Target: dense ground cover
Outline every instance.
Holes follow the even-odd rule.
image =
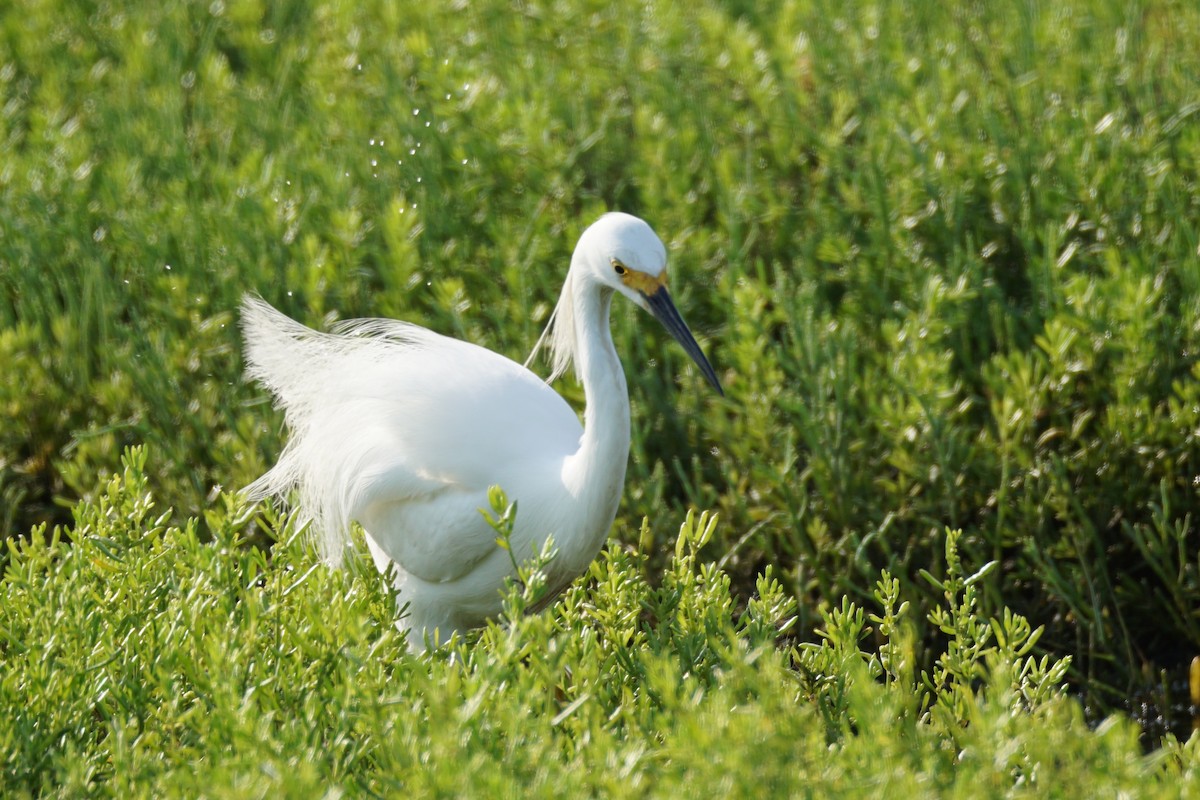
[[[213,764],[214,794],[252,785],[341,785],[386,793],[393,780],[452,790],[468,777],[612,788],[745,779],[737,760],[778,745],[780,787],[885,785],[879,760],[898,763],[896,779],[965,790],[959,776],[986,775],[999,792],[1085,779],[1175,790],[1193,775],[1189,750],[1171,745],[1144,759],[1129,722],[1086,727],[1079,703],[1053,690],[1062,680],[1086,701],[1093,724],[1133,696],[1169,709],[1200,642],[1200,535],[1196,527],[1200,449],[1200,54],[1200,11],[1192,3],[1061,0],[1040,4],[811,3],[589,4],[30,3],[0,13],[0,531],[10,542],[0,623],[0,742],[16,789],[88,784],[121,794],[123,779],[188,793],[186,764]],[[363,315],[398,316],[523,358],[546,320],[579,230],[614,207],[647,217],[669,244],[676,299],[720,371],[728,399],[713,398],[671,344],[631,311],[613,315],[634,405],[634,449],[614,546],[553,613],[487,632],[452,661],[402,658],[379,587],[365,576],[327,574],[273,517],[253,518],[229,496],[271,463],[283,434],[261,391],[242,382],[234,309],[249,289],[309,323]],[[1005,626],[1005,609],[1044,631],[1029,653],[977,652],[949,673],[961,625]],[[864,621],[870,632],[820,638],[855,608],[886,617],[877,582],[886,568],[909,605],[902,624]],[[721,522],[685,567],[674,534],[689,507],[719,511]],[[973,587],[971,613],[949,621],[947,527]],[[695,612],[679,619],[645,598],[682,580]],[[1009,673],[1033,654],[1049,676],[1030,697]],[[744,616],[768,566],[779,588],[770,610]],[[147,445],[146,468],[113,485],[126,447]],[[1153,713],[1140,720],[1146,744],[1159,744]],[[908,671],[881,663],[896,641]],[[437,769],[460,756],[480,769]]]
[[[1035,636],[1025,620],[1008,612],[991,622],[978,613],[978,580],[963,569],[954,532],[947,533],[943,602],[934,614],[949,640],[934,669],[918,674],[910,616],[900,583],[884,573],[875,586],[871,616],[848,601],[824,612],[817,642],[792,647],[778,642],[796,623],[794,599],[769,574],[758,581],[755,598],[741,610],[727,576],[699,556],[716,533],[715,519],[687,516],[662,575],[650,572],[648,556],[615,543],[547,613],[529,616],[523,610],[540,598],[538,561],[523,571],[507,598],[505,618],[459,647],[412,659],[392,624],[394,605],[365,557],[352,571],[330,571],[292,537],[266,553],[244,542],[249,514],[234,502],[206,514],[204,543],[197,522],[170,528],[148,492],[145,453],[133,452],[96,501],[80,508],[71,532],[14,548],[6,578],[0,741],[4,795],[94,793],[117,797],[538,796],[670,797],[699,790],[738,796],[881,797],[904,796],[1195,796],[1200,784],[1196,738],[1144,755],[1135,723],[1115,716],[1093,729],[1059,685],[1068,663],[1027,654]],[[877,652],[859,649],[870,623],[884,636]],[[505,532],[502,504],[495,509],[498,536]]]

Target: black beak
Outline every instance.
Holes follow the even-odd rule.
[[[642,293],[652,314],[683,348],[696,364],[710,385],[723,397],[724,393],[716,374],[688,327],[681,317],[674,304],[669,293],[665,287],[659,287],[651,294]]]

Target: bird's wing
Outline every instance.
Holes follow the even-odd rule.
[[[496,550],[495,533],[479,511],[488,507],[487,488],[497,484],[511,494],[532,485],[555,485],[564,459],[578,448],[582,428],[570,406],[526,369],[492,352],[448,338],[439,347],[405,364],[404,379],[423,385],[418,393],[394,387],[371,413],[356,414],[363,425],[374,430],[371,445],[359,448],[365,457],[357,469],[351,515],[360,522],[383,551],[406,572],[430,583],[458,580]],[[524,494],[526,501],[537,502],[537,498]]]
[[[356,517],[382,552],[406,573],[427,582],[436,583],[454,581],[468,574],[482,561],[496,551],[495,534],[479,512],[487,506],[486,492],[470,491],[449,484],[439,490],[414,497],[380,499],[365,506]]]
[[[264,305],[247,304],[246,326],[251,374],[266,383],[275,393],[291,428],[291,437],[277,465],[249,490],[252,496],[284,495],[296,487],[303,517],[310,519],[325,557],[339,561],[351,519],[361,521],[374,540],[402,569],[424,580],[439,582],[459,578],[495,549],[494,533],[477,510],[485,506],[488,486],[499,485],[512,493],[512,484],[544,469],[550,478],[565,457],[578,449],[582,428],[571,407],[535,375],[502,355],[404,323],[374,320],[344,324],[335,334],[317,334]]]

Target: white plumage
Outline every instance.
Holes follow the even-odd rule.
[[[413,649],[422,649],[426,636],[438,643],[499,613],[503,581],[513,568],[482,515],[490,485],[498,485],[520,505],[511,543],[518,560],[532,556],[552,533],[559,553],[548,568],[550,586],[557,592],[584,570],[603,545],[620,501],[630,440],[630,414],[625,379],[611,339],[608,320],[612,295],[617,291],[653,313],[692,356],[710,383],[720,391],[716,375],[674,308],[665,285],[666,249],[645,222],[625,214],[607,214],[584,232],[575,251],[559,303],[539,345],[550,348],[554,378],[574,363],[587,399],[583,427],[569,405],[530,370],[496,353],[401,321],[361,320],[342,323],[331,333],[316,332],[288,318],[257,297],[246,297],[241,310],[249,375],[268,387],[284,412],[291,436],[277,464],[245,490],[252,499],[293,497],[327,561],[340,563],[352,521],[360,522],[379,570],[393,568],[398,594],[408,613],[400,619]]]

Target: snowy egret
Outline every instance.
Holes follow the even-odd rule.
[[[249,376],[266,385],[284,411],[290,437],[276,465],[245,490],[252,499],[296,494],[300,518],[309,522],[325,559],[340,564],[352,520],[362,524],[374,562],[382,573],[391,569],[399,600],[408,607],[400,622],[414,651],[482,623],[501,611],[501,590],[513,564],[479,510],[488,506],[488,488],[497,484],[520,505],[510,545],[519,558],[531,557],[552,533],[558,552],[547,569],[548,585],[555,594],[583,572],[599,552],[615,517],[623,486],[630,443],[630,410],[625,377],[611,338],[608,315],[615,292],[652,313],[689,354],[710,384],[721,393],[717,376],[673,304],[666,285],[666,249],[649,225],[630,214],[606,213],[578,241],[558,303],[529,360],[546,346],[552,359],[552,381],[573,363],[587,399],[583,425],[571,407],[531,370],[487,349],[393,320],[349,320],[328,333],[313,331],[252,296],[244,298],[242,317]]]

